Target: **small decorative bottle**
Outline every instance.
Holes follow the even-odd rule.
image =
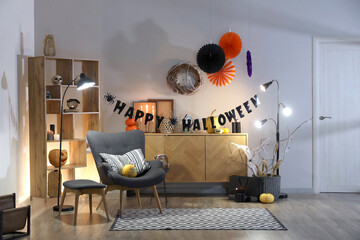
[[[54,35],[45,35],[44,42],[44,47],[43,52],[45,56],[55,56],[56,54],[56,50],[55,46]]]

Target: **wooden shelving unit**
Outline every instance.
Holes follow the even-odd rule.
[[[49,164],[48,158],[48,154],[50,150],[59,148],[59,140],[47,141],[47,130],[50,130],[50,124],[55,124],[55,134],[59,134],[60,128],[60,117],[61,99],[67,85],[77,76],[82,72],[95,81],[95,86],[91,88],[81,91],[77,91],[76,84],[70,86],[66,94],[64,102],[64,109],[67,108],[66,101],[71,98],[75,98],[79,100],[78,112],[64,112],[63,117],[63,148],[67,150],[68,154],[67,164],[62,167],[62,180],[64,181],[78,177],[97,180],[97,176],[96,169],[91,154],[86,150],[87,146],[85,138],[87,130],[100,130],[100,101],[99,96],[100,86],[100,80],[99,61],[95,60],[81,59],[70,59],[40,56],[29,58],[29,106],[30,138],[30,169],[31,197],[47,197],[48,180],[47,173],[58,169]],[[62,85],[53,85],[51,79],[54,75],[60,75],[63,79]],[[46,91],[50,92],[52,98],[46,99]]]

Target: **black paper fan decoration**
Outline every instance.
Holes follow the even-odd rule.
[[[225,54],[223,50],[219,45],[215,44],[207,44],[200,48],[200,49],[197,54],[197,63],[201,70],[202,70],[207,73],[213,73],[217,72],[222,69],[225,63]]]

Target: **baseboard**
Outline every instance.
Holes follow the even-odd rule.
[[[312,188],[281,188],[281,192],[283,193],[298,194],[312,194],[314,193]]]
[[[30,195],[26,194],[25,194],[21,196],[18,196],[17,199],[17,206],[22,206],[31,204],[30,203]]]

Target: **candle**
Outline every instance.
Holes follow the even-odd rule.
[[[146,105],[146,113],[148,113],[148,105]]]

